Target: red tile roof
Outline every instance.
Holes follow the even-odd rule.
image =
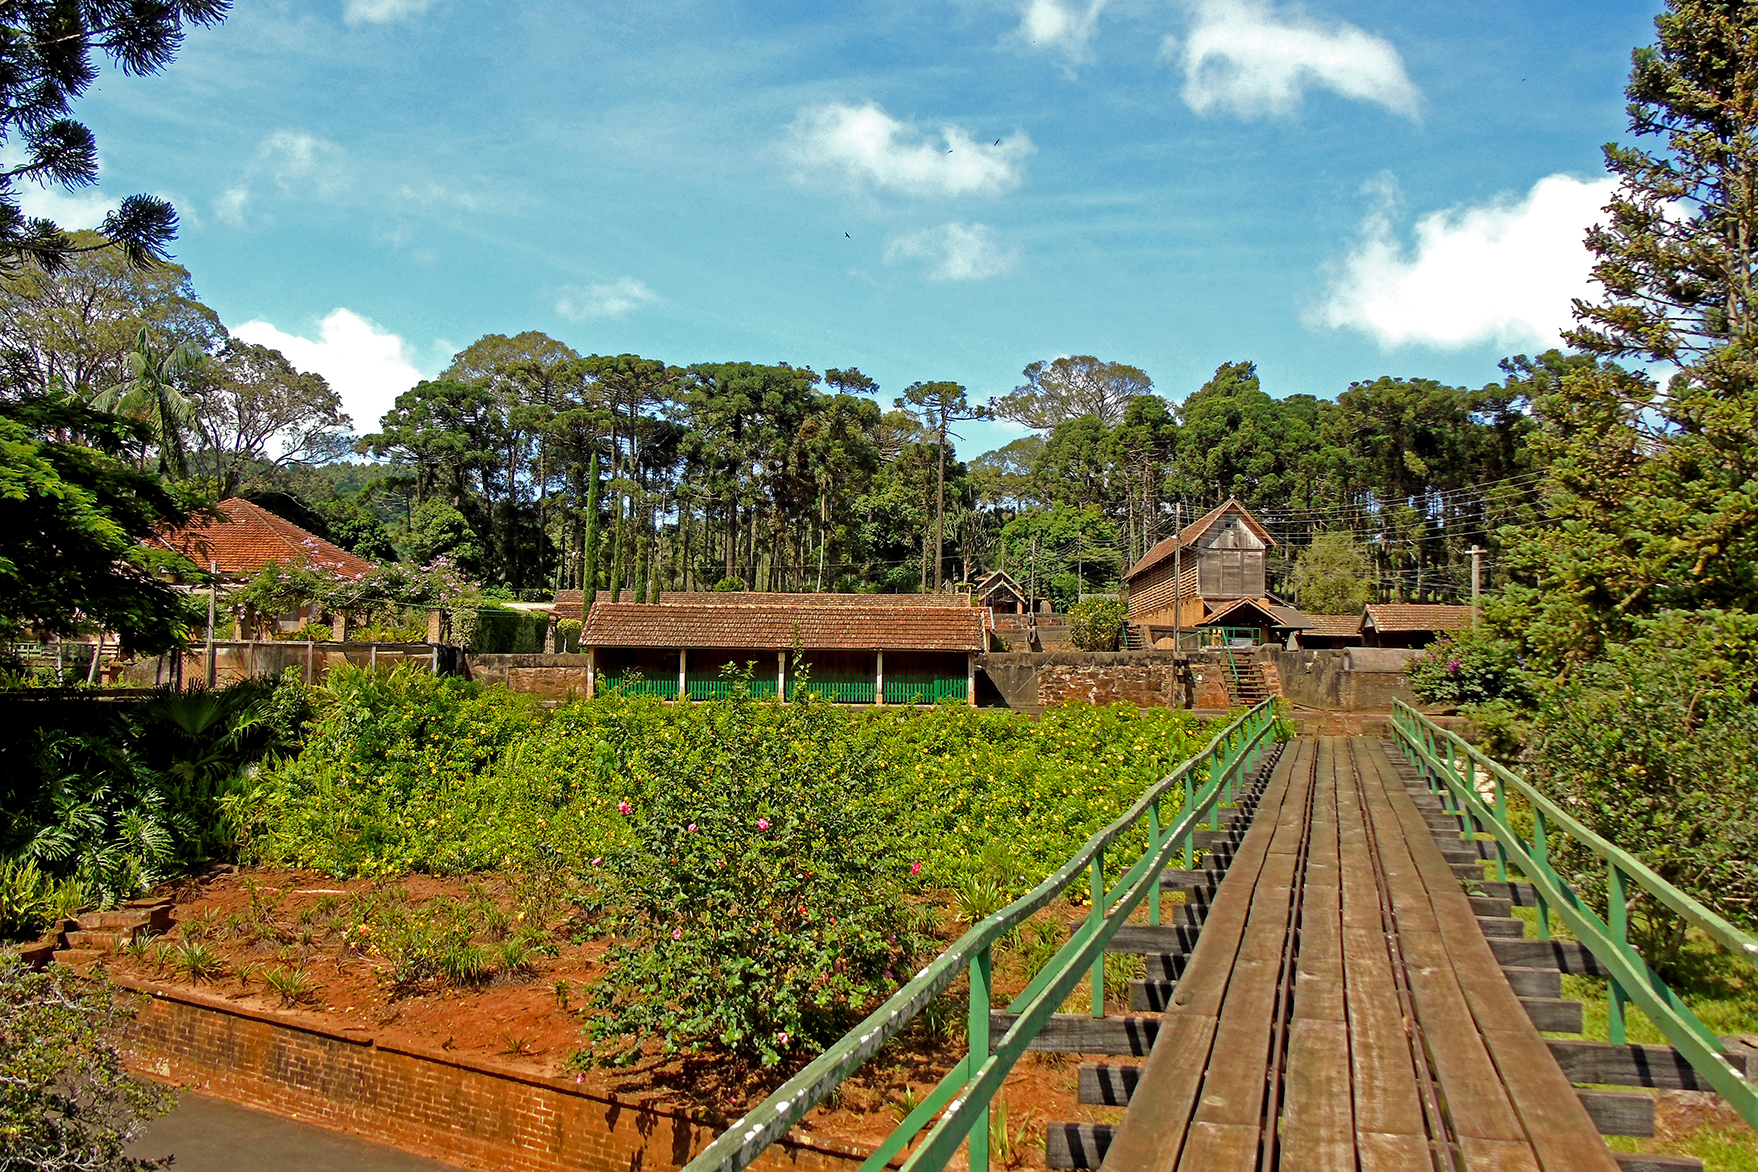
[[[1370,626],[1381,632],[1431,631],[1447,631],[1468,628],[1473,622],[1474,608],[1466,605],[1418,604],[1380,604],[1367,606],[1362,628]]]
[[[186,526],[160,535],[159,542],[205,568],[212,561],[224,578],[239,579],[252,577],[269,563],[294,564],[332,570],[346,577],[357,578],[373,569],[373,564],[248,501],[231,497],[215,506],[223,520],[199,519]]]
[[[1306,615],[1308,623],[1306,633],[1311,635],[1332,638],[1341,638],[1359,635],[1362,619],[1361,615],[1350,614],[1346,615]]]
[[[1246,525],[1271,548],[1277,544],[1257,519],[1235,498],[1230,499],[1188,525],[1178,533],[1156,544],[1123,576],[1127,582],[1168,558],[1181,546],[1188,548],[1216,521],[1230,509],[1237,509]]]
[[[914,594],[826,593],[733,591],[729,592],[662,592],[658,595],[658,604],[668,606],[759,607],[791,609],[818,607],[875,606],[949,608],[968,608],[970,603],[967,595],[922,593]],[[563,590],[555,593],[553,614],[558,619],[581,618],[583,613],[583,590]],[[600,589],[600,601],[608,601],[608,590]]]
[[[650,604],[595,602],[580,638],[581,646],[678,648],[787,649],[797,640],[808,649],[913,650],[980,652],[987,646],[983,610],[966,606],[928,606],[917,603],[896,604],[868,594],[861,603],[732,606],[700,603]],[[785,595],[789,599],[811,599],[820,595]]]

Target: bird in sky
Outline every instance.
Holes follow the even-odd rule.
[[[852,239],[852,237],[849,233],[845,231],[845,238],[849,238]]]
[[[999,146],[1001,140],[1000,139],[996,139],[993,145]]]

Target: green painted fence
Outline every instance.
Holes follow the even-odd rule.
[[[923,1131],[926,1135],[902,1165],[904,1172],[939,1172],[968,1139],[969,1172],[988,1172],[989,1104],[1014,1065],[1084,975],[1091,978],[1093,1016],[1104,1015],[1104,946],[1145,899],[1150,923],[1160,923],[1160,872],[1181,853],[1184,867],[1192,865],[1194,832],[1255,773],[1273,744],[1275,702],[1267,700],[1226,726],[1203,750],[1152,785],[1124,815],[1091,837],[1073,857],[1025,896],[978,923],[859,1024],[715,1140],[687,1165],[685,1172],[740,1172],[791,1128],[967,970],[970,976],[968,1053],[902,1121],[863,1165],[862,1172],[878,1172]],[[1020,1016],[992,1048],[990,1034],[992,947],[1001,938],[1084,878],[1090,883],[1090,913],[1071,937],[1007,1008]],[[1113,881],[1107,878],[1107,850],[1144,822],[1146,845],[1139,857]],[[1159,805],[1174,797],[1180,802],[1175,822],[1162,828]]]
[[[665,678],[647,677],[638,673],[612,674],[607,673],[600,676],[596,685],[600,690],[616,689],[625,695],[633,696],[637,695],[654,696],[666,699],[676,699],[678,691],[678,682],[675,675]]]
[[[933,704],[948,699],[964,701],[968,698],[967,675],[942,676],[931,673],[886,672],[884,695],[886,704]]]
[[[1754,968],[1758,968],[1758,941],[1663,879],[1638,859],[1597,834],[1525,780],[1399,700],[1392,718],[1396,736],[1430,787],[1442,795],[1448,809],[1497,841],[1496,878],[1507,881],[1511,869],[1531,883],[1537,894],[1539,939],[1549,939],[1549,913],[1552,908],[1610,976],[1608,1034],[1613,1044],[1625,1044],[1625,1005],[1634,1002],[1693,1067],[1748,1123],[1758,1127],[1758,1092],[1727,1062],[1721,1041],[1664,982],[1627,941],[1628,901],[1631,883]],[[1558,834],[1566,835],[1605,863],[1607,878],[1606,917],[1587,906],[1549,863],[1553,841]],[[1509,822],[1509,791],[1524,800],[1532,816],[1530,839]]]

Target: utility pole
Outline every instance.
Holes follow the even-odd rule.
[[[1472,626],[1476,626],[1478,622],[1481,585],[1481,557],[1485,551],[1475,545],[1467,551],[1471,558],[1471,604],[1473,608]]]
[[[210,560],[210,583],[206,632],[205,683],[208,689],[215,688],[217,671],[214,629],[217,618],[216,610],[217,602],[216,588],[217,572],[217,562]]]
[[[1179,501],[1175,504],[1174,551],[1174,649],[1173,670],[1181,691],[1185,690],[1179,666],[1182,646],[1182,505]]]

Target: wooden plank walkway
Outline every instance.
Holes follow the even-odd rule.
[[[1111,1172],[1613,1172],[1619,1166],[1508,981],[1449,863],[1383,747],[1372,739],[1297,739],[1279,758],[1169,1002],[1101,1166]]]

